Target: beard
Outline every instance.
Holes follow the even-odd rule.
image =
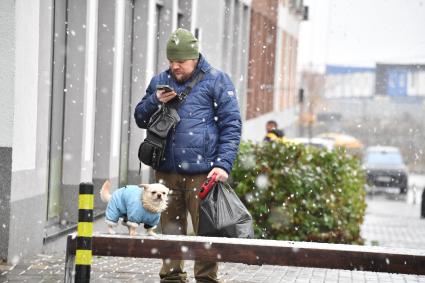
[[[173,73],[175,72],[171,72],[172,75],[176,82],[180,83],[184,83],[185,81],[189,79],[192,74],[181,74],[177,75]]]

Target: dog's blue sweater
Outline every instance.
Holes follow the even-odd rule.
[[[151,226],[155,226],[159,223],[160,217],[160,213],[152,213],[146,210],[143,206],[141,201],[144,190],[140,187],[136,185],[128,185],[117,190],[113,193],[106,210],[106,219],[113,222],[118,222],[119,218],[122,217],[127,216],[128,221],[133,222],[138,224],[142,223],[147,224]]]

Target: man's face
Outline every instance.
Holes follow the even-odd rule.
[[[169,60],[170,69],[173,76],[177,82],[181,83],[187,80],[191,75],[195,69],[197,64],[197,60],[195,59],[191,59],[189,60],[179,61]]]
[[[266,126],[266,131],[269,132],[276,128],[277,125],[274,123],[267,123]]]

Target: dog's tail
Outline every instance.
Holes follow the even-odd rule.
[[[109,180],[106,180],[102,186],[101,190],[100,191],[100,196],[102,201],[106,203],[108,203],[111,198],[110,187],[111,189],[111,184]]]

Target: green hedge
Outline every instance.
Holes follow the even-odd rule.
[[[265,143],[255,144],[248,142],[242,142],[232,173],[232,186],[250,211],[254,219],[254,229],[257,238],[300,241],[309,241],[335,243],[351,243],[362,244],[363,240],[360,234],[360,227],[363,221],[366,208],[364,186],[364,173],[357,158],[345,154],[343,150],[330,151],[289,143]]]

